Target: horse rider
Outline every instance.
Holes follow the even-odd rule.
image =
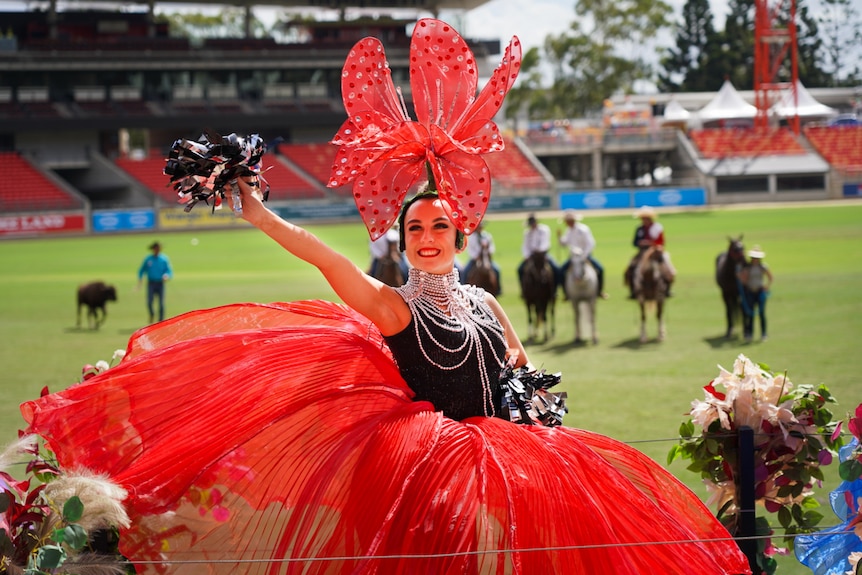
[[[409,267],[406,260],[398,249],[399,239],[399,234],[396,222],[385,234],[370,242],[369,249],[372,259],[368,275],[375,277],[378,271],[380,260],[390,257],[397,261],[401,270],[403,278],[407,278],[409,271]]]
[[[536,254],[541,254],[552,269],[554,275],[555,287],[559,285],[560,281],[560,273],[559,268],[549,253],[551,246],[551,230],[547,225],[539,222],[534,214],[529,214],[527,221],[527,226],[524,232],[522,246],[522,253],[523,259],[517,269],[519,284],[522,282],[524,269],[527,261]]]
[[[487,254],[498,285],[498,291],[501,287],[499,266],[493,261],[492,257],[495,252],[495,247],[493,237],[485,228],[484,223],[480,221],[475,230],[467,239],[467,245],[466,250],[469,260],[463,270],[462,280],[466,280],[471,272],[477,261],[482,258],[483,252]]]
[[[603,291],[604,279],[603,274],[604,270],[600,263],[595,259],[592,253],[596,246],[596,242],[589,226],[583,223],[583,215],[572,210],[565,210],[563,220],[566,226],[565,231],[557,230],[557,238],[559,245],[566,249],[566,253],[570,254],[573,249],[579,248],[586,257],[597,273],[597,295],[601,298],[606,300],[609,296]],[[570,257],[560,270],[560,283],[563,287],[564,299],[568,297],[565,292],[565,278],[571,263]]]
[[[636,265],[642,254],[651,247],[655,247],[663,252],[664,260],[670,276],[667,280],[667,297],[671,297],[670,287],[676,274],[668,253],[664,251],[665,240],[663,232],[663,226],[657,222],[658,215],[654,208],[647,206],[643,206],[635,212],[634,217],[641,219],[641,225],[636,229],[633,244],[638,250],[630,262],[625,274],[625,280],[630,289],[630,299],[635,299],[634,272]]]

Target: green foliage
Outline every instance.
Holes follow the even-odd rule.
[[[201,12],[178,12],[159,14],[159,18],[168,21],[170,34],[176,37],[183,37],[195,40],[228,37],[241,38],[245,36],[245,10],[238,8],[225,8],[217,14],[209,14]],[[257,37],[265,35],[270,32],[263,23],[252,14],[249,24],[249,30],[252,36]]]
[[[720,89],[723,79],[722,75],[716,73],[716,59],[721,49],[721,38],[714,28],[713,17],[708,0],[688,0],[683,8],[683,23],[677,27],[676,40],[676,47],[670,49],[662,61],[663,72],[659,76],[659,85],[664,91],[712,91]]]
[[[862,43],[862,13],[859,9],[859,5],[852,0],[822,0],[821,5],[822,10],[818,18],[824,40],[824,47],[833,86],[856,86],[862,78],[862,70],[859,65],[860,47]]]
[[[663,1],[631,0],[608,2],[597,0],[579,0],[575,6],[576,20],[571,23],[568,31],[555,36],[550,34],[544,41],[544,55],[553,72],[553,84],[546,94],[546,100],[534,110],[541,110],[545,118],[554,117],[562,118],[584,116],[598,111],[606,98],[618,92],[630,92],[636,80],[650,77],[651,70],[643,50],[668,24],[671,7]],[[591,23],[587,28],[583,22]]]

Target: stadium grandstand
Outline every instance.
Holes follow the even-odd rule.
[[[109,232],[181,225],[172,214],[183,209],[162,170],[170,146],[179,138],[198,139],[205,128],[221,133],[258,134],[270,145],[263,161],[272,206],[288,218],[357,218],[350,188],[331,189],[326,186],[335,150],[328,142],[345,118],[340,96],[341,69],[346,53],[356,40],[373,34],[383,40],[395,82],[409,99],[408,63],[409,35],[414,20],[380,15],[388,10],[401,14],[406,7],[426,16],[444,9],[471,10],[487,0],[377,0],[363,4],[377,15],[330,21],[286,23],[297,31],[290,42],[260,37],[189,39],[170,36],[166,23],[153,15],[152,4],[122,10],[45,8],[0,14],[5,34],[0,40],[0,175],[0,234]],[[802,118],[803,129],[797,134],[777,112],[773,126],[754,128],[750,113],[752,94],[729,88],[716,93],[610,97],[600,120],[556,119],[536,123],[499,121],[506,138],[506,151],[485,157],[492,171],[494,195],[489,210],[629,208],[639,205],[697,205],[734,202],[825,199],[861,195],[860,126],[830,126],[834,114],[850,112],[862,95],[851,89],[799,91],[815,112]],[[502,51],[500,39],[467,39],[487,77]],[[71,222],[51,229],[23,224],[46,213],[58,216],[41,220]],[[295,1],[276,3],[282,6],[332,9],[333,2]],[[216,217],[192,222],[188,225],[221,225]]]

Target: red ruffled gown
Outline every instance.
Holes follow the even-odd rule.
[[[21,405],[31,431],[43,435],[64,468],[84,467],[106,474],[129,491],[127,506],[133,525],[121,533],[121,549],[141,573],[485,574],[597,574],[602,573],[733,574],[750,572],[744,555],[700,500],[663,468],[633,448],[598,434],[570,428],[517,425],[499,418],[478,416],[456,421],[436,412],[428,401],[415,401],[380,333],[367,320],[341,305],[318,300],[285,304],[240,304],[192,312],[140,330],[131,338],[125,359],[117,366],[81,384]]]

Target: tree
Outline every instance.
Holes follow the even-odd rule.
[[[715,31],[712,14],[708,0],[688,0],[683,8],[683,23],[677,27],[676,47],[668,50],[668,54],[662,60],[663,73],[659,74],[659,87],[665,91],[713,91],[719,89],[723,79],[721,74],[716,74],[714,69],[715,54],[720,54],[721,46],[720,35]]]
[[[722,80],[727,77],[735,87],[742,89],[753,89],[754,67],[754,0],[730,0],[730,10],[725,23],[720,51],[716,53],[716,72],[721,74]]]
[[[823,69],[824,44],[818,29],[817,21],[810,15],[805,0],[796,0],[796,15],[798,66],[798,76],[801,83],[807,87],[820,87],[829,85],[831,81],[831,75]]]
[[[542,81],[542,73],[540,68],[541,58],[539,48],[533,46],[523,55],[518,79],[516,85],[512,87],[506,97],[504,113],[504,117],[514,121],[514,128],[517,133],[517,118],[526,111],[527,118],[536,118],[542,116],[547,105],[546,93],[541,89]]]
[[[636,80],[650,78],[651,72],[643,50],[657,35],[660,30],[668,26],[668,17],[671,12],[670,6],[662,0],[578,0],[575,9],[578,19],[571,24],[569,30],[557,36],[550,35],[545,40],[544,53],[553,70],[553,84],[548,93],[545,113],[560,117],[582,116],[600,109],[603,101],[616,92],[631,91]]]
[[[862,80],[862,72],[859,65],[862,55],[860,48],[862,44],[862,19],[853,4],[853,0],[820,0],[825,12],[818,20],[823,26],[825,39],[824,46],[829,67],[831,71],[831,83],[835,86],[853,86]]]

